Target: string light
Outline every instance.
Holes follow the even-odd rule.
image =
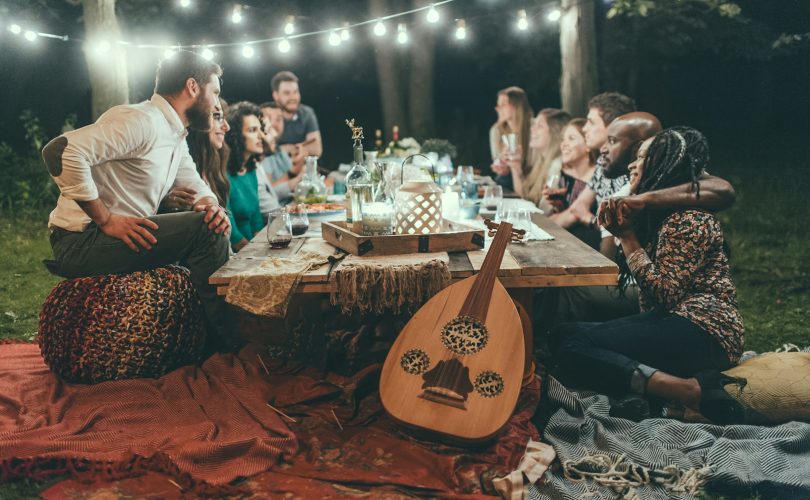
[[[91,51],[95,54],[100,56],[105,55],[110,52],[111,46],[109,41],[105,40],[101,40],[91,44]]]
[[[185,8],[190,8],[191,6],[191,0],[179,0],[179,3],[180,7]]]
[[[330,46],[336,47],[340,45],[342,41],[342,37],[341,36],[337,31],[338,30],[334,30],[329,34],[328,38],[328,42]]]
[[[253,47],[249,45],[245,44],[246,45],[243,45],[241,53],[244,58],[249,59],[253,57],[255,53],[255,51]]]
[[[440,19],[440,15],[438,11],[432,3],[426,15],[426,20],[430,23],[434,24],[438,22]]]
[[[526,10],[520,9],[518,12],[517,30],[524,31],[528,30],[529,25]]]
[[[232,23],[237,24],[241,23],[242,19],[242,6],[238,4],[236,5],[235,5],[232,13],[231,18]]]
[[[548,21],[552,22],[556,22],[560,20],[562,14],[560,10],[555,8],[550,11],[549,12],[546,17]]]
[[[381,37],[385,35],[387,31],[387,29],[384,22],[380,18],[374,26],[373,31],[373,32],[375,36]]]
[[[466,28],[466,23],[464,19],[460,19],[456,21],[456,28],[455,35],[456,39],[461,40],[465,40],[467,35]]]
[[[398,26],[397,42],[403,45],[408,43],[408,37],[407,28],[405,23],[399,23]]]
[[[176,53],[175,50],[171,49],[165,49],[163,53],[163,58],[166,59],[171,59],[175,54]]]
[[[295,17],[291,15],[287,16],[285,25],[283,30],[286,35],[292,35],[295,31],[295,27],[294,23]]]
[[[22,31],[22,30],[21,26],[15,23],[9,26],[9,31],[10,31],[15,35],[19,35]]]
[[[291,49],[291,45],[289,41],[285,38],[286,39],[283,39],[279,42],[278,47],[279,52],[284,53],[289,53]]]
[[[213,60],[213,59],[215,55],[213,51],[208,47],[206,47],[201,51],[201,56],[207,60]]]
[[[348,41],[350,38],[350,34],[349,29],[350,23],[346,22],[343,23],[343,28],[340,33],[340,37],[343,42]]]
[[[37,33],[31,30],[29,30],[25,32],[24,36],[29,42],[33,42],[37,39],[38,35]]]

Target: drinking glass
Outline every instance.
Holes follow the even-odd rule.
[[[289,245],[292,238],[292,221],[289,213],[285,210],[275,212],[271,213],[270,220],[268,224],[267,235],[268,242],[272,248],[277,249],[285,248]]]
[[[517,153],[517,135],[513,133],[508,133],[501,136],[505,149],[506,159],[507,161],[513,159]]]
[[[559,171],[549,174],[546,183],[546,187],[548,190],[548,198],[550,203],[559,209],[563,209],[565,205],[567,193],[567,184],[564,176]]]
[[[531,229],[531,215],[528,209],[522,208],[518,209],[511,209],[506,212],[506,221],[512,224],[513,228],[524,230],[528,233]]]
[[[503,199],[503,187],[499,185],[485,186],[481,206],[481,211],[491,213],[493,217],[498,211]]]
[[[290,212],[291,226],[291,231],[293,236],[300,236],[307,232],[309,228],[309,221],[307,213],[307,204],[299,204],[296,210]]]

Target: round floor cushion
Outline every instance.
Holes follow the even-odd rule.
[[[179,266],[169,266],[148,271],[74,279],[61,282],[52,291],[46,300],[40,313],[38,341],[46,364],[57,374],[70,382],[91,383],[112,380],[161,376],[174,368],[199,361],[205,338],[202,306],[190,279],[189,271]]]

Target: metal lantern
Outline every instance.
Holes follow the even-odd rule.
[[[395,230],[397,234],[404,235],[439,233],[442,228],[442,190],[435,183],[432,177],[423,176],[412,180],[404,181],[404,172],[406,163],[417,155],[427,159],[433,170],[433,164],[428,157],[420,154],[407,156],[402,164],[401,185],[396,191],[395,202]]]

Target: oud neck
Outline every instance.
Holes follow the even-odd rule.
[[[473,285],[461,309],[459,315],[471,316],[481,321],[485,322],[494,283],[498,273],[507,245],[511,241],[512,225],[507,222],[501,222],[497,232],[487,252],[485,259]]]

